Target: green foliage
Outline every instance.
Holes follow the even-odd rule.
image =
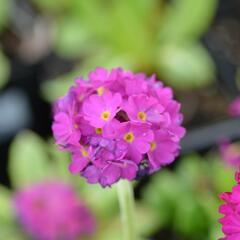
[[[4,225],[6,227],[12,223],[14,218],[13,219],[12,203],[11,194],[9,190],[4,187],[0,185],[0,221],[1,229]]]
[[[14,187],[19,188],[32,184],[36,182],[41,181],[51,176],[48,167],[48,156],[46,152],[46,146],[43,140],[34,133],[30,131],[24,131],[17,136],[14,140],[10,148],[10,154],[9,173]]]
[[[231,191],[232,187],[235,183],[234,176],[234,169],[227,166],[224,163],[218,156],[210,156],[212,157],[211,159],[212,163],[210,167],[212,172],[215,174],[212,174],[212,182],[218,194],[222,192],[229,191]]]
[[[98,66],[120,66],[129,68],[136,71],[144,71],[151,72],[155,71],[168,83],[176,88],[198,88],[207,85],[214,79],[215,71],[214,65],[208,53],[198,40],[208,27],[214,15],[217,4],[217,0],[198,0],[194,1],[190,0],[175,0],[168,4],[156,0],[124,1],[109,1],[106,8],[104,0],[80,1],[75,0],[67,7],[63,14],[59,14],[55,16],[54,27],[54,47],[59,54],[66,57],[80,60],[80,65],[69,74],[68,78],[72,80],[77,68],[82,75],[85,71]],[[53,93],[60,93],[59,89],[66,89],[66,81],[60,81],[66,76],[60,76],[57,80],[58,84],[57,91],[48,91],[48,87],[43,87],[43,94],[45,99],[52,100],[56,94]],[[63,10],[62,0],[58,7]],[[39,6],[45,1],[41,0]]]
[[[68,9],[71,4],[72,0],[71,1],[65,0],[52,1],[46,0],[31,0],[32,2],[38,6],[41,10],[46,11],[52,13],[60,13]]]
[[[224,166],[218,159],[212,157],[207,161],[196,155],[190,155],[182,159],[181,159],[176,171],[172,172],[165,169],[154,175],[151,181],[144,190],[143,195],[143,202],[155,212],[158,218],[157,222],[161,228],[171,226],[177,232],[183,236],[190,237],[198,240],[213,239],[217,236],[220,236],[220,227],[217,221],[220,216],[218,209],[220,202],[218,199],[218,188],[221,184],[221,191],[226,191],[228,185],[233,186],[233,170],[229,170],[229,176],[225,177],[221,174],[228,171],[226,166]],[[222,181],[218,185],[214,184],[219,181]],[[223,180],[228,183],[223,184]]]
[[[0,51],[0,89],[5,85],[9,77],[10,73],[10,66],[7,58],[3,55],[2,51]]]
[[[218,0],[173,0],[171,4],[167,6],[162,22],[160,26],[160,32],[159,37],[161,41],[168,42],[183,42],[187,41],[196,40],[206,31],[215,13],[218,2]]]
[[[0,30],[5,26],[8,20],[11,3],[11,0],[0,0],[0,7],[1,5],[0,12]]]
[[[206,50],[199,44],[191,44],[173,45],[169,45],[165,44],[159,51],[159,68],[162,75],[166,82],[172,86],[176,88],[182,89],[197,88],[205,86],[209,84],[214,79],[215,71],[214,65]]]
[[[100,186],[96,184],[97,185],[89,185],[86,181],[79,178],[77,175],[75,181],[81,181],[81,189],[79,188],[82,198],[84,198],[96,215],[99,221],[99,222],[104,221],[110,220],[118,211],[118,206],[117,195],[115,185],[111,188],[106,188],[104,189]]]

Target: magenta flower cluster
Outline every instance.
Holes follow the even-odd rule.
[[[95,225],[95,221],[89,209],[84,206],[75,193],[70,187],[59,182],[53,182],[49,183],[43,183],[31,186],[18,192],[14,199],[14,203],[18,219],[24,229],[33,239],[44,240],[73,240],[78,239],[83,236],[87,236],[93,233]]]
[[[148,78],[142,73],[137,74],[117,68],[109,72],[103,68],[98,68],[90,73],[87,80],[80,78],[76,80],[75,85],[71,87],[67,95],[61,98],[56,102],[54,112],[54,122],[52,128],[56,142],[62,149],[70,152],[72,157],[72,161],[69,167],[70,171],[74,174],[80,174],[87,179],[88,183],[99,183],[104,187],[109,186],[121,179],[133,180],[140,176],[157,171],[164,165],[173,162],[179,151],[179,141],[184,136],[185,130],[181,125],[183,117],[180,112],[180,105],[177,101],[173,100],[173,93],[171,88],[166,87],[159,81],[157,81],[154,75]]]
[[[221,213],[225,216],[218,221],[222,224],[222,230],[225,235],[226,236],[222,239],[225,240],[239,240],[240,238],[240,174],[238,171],[236,174],[236,179],[238,183],[237,185],[232,188],[232,192],[226,192],[221,194],[220,197],[225,203],[220,206],[219,211]]]

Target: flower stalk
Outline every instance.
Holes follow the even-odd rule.
[[[117,183],[117,189],[119,202],[120,206],[121,216],[122,225],[123,237],[124,240],[137,240],[137,237],[135,227],[135,210],[134,201],[133,188],[131,182],[130,182],[126,180],[122,180]]]

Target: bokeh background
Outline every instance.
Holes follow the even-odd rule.
[[[239,95],[240,79],[240,0],[234,0],[93,0],[89,1],[79,0],[0,0],[0,184],[0,239],[28,239],[16,222],[11,205],[11,197],[16,189],[22,188],[26,182],[33,183],[54,176],[73,185],[92,210],[97,219],[97,229],[93,239],[116,240],[121,238],[118,207],[115,188],[104,190],[96,186],[88,186],[77,176],[73,177],[66,171],[70,156],[58,152],[51,139],[51,106],[54,100],[65,93],[75,78],[99,66],[108,68],[119,67],[149,74],[155,73],[162,82],[173,87],[176,99],[181,102],[184,115],[184,125],[187,129],[187,134],[182,143],[182,153],[175,163],[150,177],[142,178],[135,186],[138,214],[141,219],[138,227],[143,239],[198,240],[214,240],[222,236],[217,220],[219,216],[217,210],[219,205],[218,194],[222,191],[230,190],[233,183],[234,169],[228,166],[221,157],[218,150],[219,141],[224,137],[236,142],[240,137],[240,119],[228,117],[227,110],[229,103]]]

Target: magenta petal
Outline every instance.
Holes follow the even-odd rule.
[[[89,161],[88,158],[78,156],[80,155],[74,154],[72,158],[72,161],[70,165],[69,166],[69,171],[74,174],[80,173],[87,165]]]
[[[90,166],[88,167],[83,171],[81,175],[87,179],[88,183],[94,183],[98,182],[100,173],[98,169],[94,166]]]
[[[124,161],[124,163],[121,169],[122,171],[122,177],[129,180],[132,180],[136,178],[137,170],[138,172],[138,167],[134,162],[126,160],[122,160]]]
[[[100,183],[103,187],[110,186],[117,181],[118,181],[121,175],[121,170],[118,166],[111,164],[109,164],[102,172],[100,179]]]

